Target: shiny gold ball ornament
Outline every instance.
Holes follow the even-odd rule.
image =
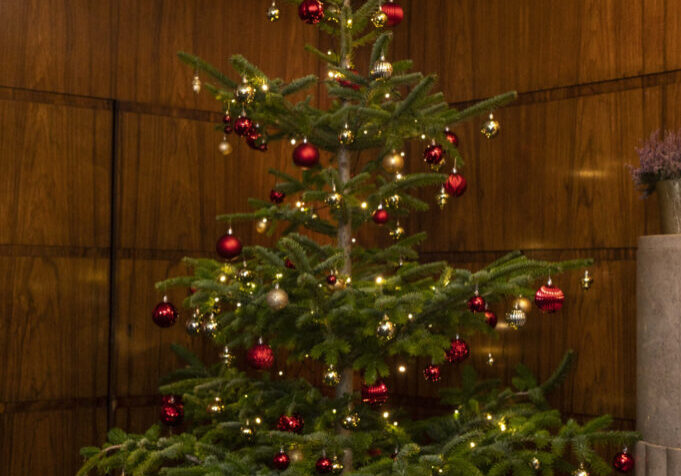
[[[349,127],[347,123],[346,123],[343,128],[339,134],[338,138],[340,145],[348,145],[353,143],[355,139],[353,131]]]
[[[324,373],[323,377],[323,381],[325,385],[330,386],[335,386],[339,384],[341,379],[340,375],[333,365],[330,365]]]
[[[341,207],[343,198],[338,192],[334,191],[326,198],[325,203],[331,208],[335,210],[339,209]]]
[[[405,230],[398,222],[395,228],[388,233],[393,240],[398,241],[403,237],[405,233]]]
[[[197,72],[193,77],[192,82],[192,88],[194,92],[194,93],[198,94],[200,93],[202,84],[199,76]]]
[[[492,113],[490,113],[488,120],[484,122],[481,129],[481,133],[487,138],[490,139],[495,137],[499,134],[500,128],[500,124],[494,117]]]
[[[506,313],[506,321],[511,328],[516,329],[523,327],[526,323],[527,318],[526,314],[523,310],[518,308],[515,308],[510,311]]]
[[[266,296],[266,300],[268,305],[272,310],[277,311],[284,309],[288,305],[289,301],[288,294],[284,290],[280,289],[278,283],[273,290],[268,292]]]
[[[342,419],[341,424],[344,429],[350,430],[354,430],[358,428],[360,423],[360,415],[356,412],[352,412],[347,415]]]
[[[237,280],[242,283],[246,284],[253,281],[255,277],[254,273],[251,270],[244,266],[237,274]]]
[[[267,11],[267,17],[270,22],[275,22],[279,20],[280,16],[280,11],[278,7],[277,6],[275,1],[273,1],[271,5]]]
[[[440,191],[436,196],[436,200],[438,205],[441,210],[443,210],[449,199],[449,197],[443,185],[443,187],[441,187]]]
[[[219,415],[224,411],[225,407],[220,397],[216,395],[208,405],[206,409],[207,413],[213,416]]]
[[[386,13],[381,10],[377,10],[371,17],[371,21],[376,28],[382,28],[386,25],[388,21],[388,17]]]
[[[392,75],[393,71],[393,67],[391,63],[385,60],[385,56],[381,56],[379,60],[375,62],[371,69],[370,73],[370,77],[375,80],[385,80],[389,79]]]
[[[203,324],[203,328],[202,329],[205,334],[214,338],[218,329],[218,323],[216,319],[215,315],[212,311],[208,316],[208,317]]]
[[[571,474],[574,476],[590,476],[590,475],[583,463],[580,463],[579,467]]]
[[[532,307],[532,302],[527,298],[523,296],[519,296],[514,299],[511,305],[512,309],[520,309],[527,314],[531,313]]]
[[[390,196],[389,196],[386,201],[387,205],[393,208],[398,208],[400,204],[401,198],[399,194],[394,194]]]
[[[336,456],[334,456],[332,462],[332,474],[341,474],[344,468],[344,465],[340,462]]]
[[[395,334],[395,327],[393,323],[389,319],[389,315],[385,314],[381,322],[378,326],[376,332],[378,337],[383,340],[387,341],[393,338]]]
[[[265,217],[262,218],[256,222],[255,229],[256,227],[256,232],[260,234],[264,234],[268,230],[269,226],[269,222],[267,218]]]
[[[594,280],[592,276],[590,274],[588,270],[585,270],[584,275],[582,278],[580,282],[582,289],[586,290],[590,289],[592,285]]]
[[[254,440],[256,433],[255,428],[251,425],[249,421],[247,421],[246,424],[242,425],[240,429],[240,432],[243,438],[248,442],[250,442]]]
[[[541,469],[542,465],[541,466],[541,462],[536,456],[532,458],[529,463],[530,467],[536,471],[538,471]]]
[[[244,77],[241,84],[237,88],[235,92],[235,97],[237,101],[243,104],[248,104],[252,102],[255,96],[255,89],[250,85],[245,77]]]
[[[384,157],[382,161],[382,165],[385,170],[389,173],[397,173],[402,171],[404,167],[405,163],[404,157],[403,153],[399,153],[394,150],[392,152]]]
[[[223,156],[226,156],[232,153],[233,149],[231,145],[227,140],[227,136],[225,135],[222,140],[219,144],[218,148],[220,152]]]
[[[224,346],[224,347],[220,353],[219,356],[224,366],[230,366],[234,363],[235,358],[234,354],[229,350],[228,346]]]

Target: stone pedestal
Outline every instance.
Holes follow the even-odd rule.
[[[637,429],[644,439],[636,445],[636,476],[681,476],[681,234],[645,236],[640,237],[637,258]]]

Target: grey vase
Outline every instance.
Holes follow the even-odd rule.
[[[658,181],[656,187],[660,209],[661,228],[662,234],[681,234],[681,179]]]

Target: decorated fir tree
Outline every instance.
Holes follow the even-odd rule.
[[[434,189],[439,207],[466,191],[457,136],[448,128],[476,116],[490,114],[481,131],[490,139],[500,130],[490,111],[514,99],[511,91],[460,111],[450,107],[441,93],[433,91],[436,78],[410,71],[410,60],[388,61],[391,31],[404,18],[401,6],[393,2],[336,0],[295,0],[301,19],[329,34],[339,46],[326,52],[306,46],[328,66],[328,78],[308,76],[289,82],[270,78],[240,55],[230,58],[237,81],[188,53],[179,57],[197,71],[192,87],[213,94],[225,112],[220,150],[229,156],[232,131],[256,150],[267,151],[269,142],[286,140],[292,143],[293,161],[301,170],[295,176],[271,169],[278,182],[267,201],[252,199],[253,212],[219,217],[230,229],[217,243],[218,259],[186,259],[194,274],[157,284],[160,291],[176,285],[193,289],[184,304],[192,316],[187,322],[187,332],[207,335],[221,347],[220,363],[208,368],[182,347],[173,348],[188,365],[165,379],[161,423],[140,436],[112,429],[104,446],[82,449],[86,461],[80,473],[195,475],[301,475],[339,473],[358,475],[458,475],[609,474],[612,467],[593,450],[600,443],[623,445],[636,438],[634,434],[608,431],[610,417],[601,417],[580,425],[551,409],[545,396],[562,381],[573,359],[569,352],[553,376],[541,384],[521,365],[509,389],[494,381],[478,381],[472,368],[464,364],[471,351],[465,339],[479,332],[494,335],[497,319],[486,304],[515,297],[505,322],[518,330],[525,323],[529,299],[516,297],[534,295],[537,308],[547,313],[560,310],[565,296],[549,277],[590,264],[584,260],[555,263],[530,260],[514,252],[476,272],[453,268],[443,262],[419,263],[416,248],[426,234],[408,235],[398,222],[412,211],[426,211],[429,205],[413,193],[420,188]],[[429,358],[423,377],[437,386],[442,365],[460,367],[461,386],[439,390],[442,405],[451,409],[438,417],[417,421],[388,414],[380,407],[390,400],[390,390],[383,379],[395,370],[389,365],[395,355]],[[304,380],[269,374],[276,354],[293,362],[317,361],[324,366],[323,383],[333,391],[317,388]],[[277,233],[276,247],[245,246],[231,231],[232,222],[253,220],[259,232]],[[393,244],[384,248],[366,248],[352,237],[363,226],[391,235]],[[423,172],[406,174],[404,149],[406,141],[424,141]],[[326,111],[313,105],[310,97],[295,103],[289,97],[322,84],[331,102]],[[154,311],[154,321],[163,328],[176,322],[179,312],[165,300]],[[624,451],[612,463],[620,470],[630,470],[634,460]],[[369,47],[367,76],[359,72],[357,51]],[[275,2],[266,13],[271,22],[280,19]],[[255,378],[244,372],[246,364],[260,371]],[[181,424],[183,432],[168,432],[163,427]],[[549,281],[536,290],[532,286],[547,276]],[[592,281],[587,272],[582,283],[586,289]],[[352,386],[357,375],[363,382],[360,389]]]

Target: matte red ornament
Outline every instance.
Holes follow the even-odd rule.
[[[294,149],[293,156],[294,164],[300,167],[305,168],[309,168],[313,167],[318,164],[319,160],[319,151],[316,146],[313,145],[306,142],[304,142],[298,146]]]
[[[381,10],[387,15],[388,19],[386,26],[391,27],[396,26],[401,23],[404,17],[404,12],[402,7],[398,4],[394,2],[390,2],[382,5]]]
[[[367,450],[368,455],[375,458],[381,456],[382,452],[383,451],[379,448],[374,447]]]
[[[285,259],[285,264],[286,268],[291,269],[296,269],[295,264],[288,258]]]
[[[324,10],[322,2],[318,0],[304,0],[299,6],[299,11],[298,9],[299,16],[305,23],[310,24],[316,24],[324,18]]]
[[[484,315],[485,317],[485,323],[493,329],[497,326],[498,319],[496,315],[493,311],[487,310],[486,310]]]
[[[545,313],[554,313],[562,308],[565,297],[563,292],[560,288],[553,286],[550,278],[546,285],[542,285],[537,291],[535,295],[535,303],[540,310]]]
[[[167,395],[162,397],[162,404],[160,414],[160,419],[165,425],[172,426],[177,426],[181,424],[184,416],[184,409],[183,404],[180,398],[173,395]]]
[[[176,321],[178,317],[178,312],[173,303],[167,302],[164,297],[164,301],[158,304],[154,309],[152,315],[153,322],[160,327],[165,328],[172,326]]]
[[[290,457],[281,449],[273,458],[273,464],[276,469],[280,470],[284,470],[288,468],[290,464]]]
[[[446,128],[445,132],[445,136],[446,138],[453,146],[458,147],[459,143],[459,140],[457,135],[453,132]]]
[[[272,349],[268,344],[258,343],[249,350],[247,354],[247,359],[250,366],[255,369],[261,370],[270,368],[274,362],[274,354]]]
[[[218,255],[225,259],[231,259],[235,258],[240,255],[243,247],[241,242],[238,238],[231,234],[227,233],[219,238],[216,244],[216,251]]]
[[[388,389],[386,385],[383,381],[378,381],[372,385],[362,385],[361,394],[362,402],[374,406],[379,406],[385,403],[388,399]]]
[[[242,115],[235,120],[234,127],[234,132],[240,136],[244,136],[249,133],[253,126],[253,122],[246,116]]]
[[[372,218],[375,223],[379,225],[382,225],[388,222],[389,218],[389,216],[388,212],[384,209],[378,209],[373,213]]]
[[[633,456],[628,453],[626,449],[625,450],[616,454],[613,460],[613,465],[614,469],[621,473],[625,473],[629,472],[634,469],[635,463]]]
[[[451,347],[445,351],[446,357],[449,362],[454,363],[460,363],[467,359],[470,354],[470,350],[468,344],[463,340],[458,337],[451,341]]]
[[[337,282],[337,278],[336,275],[332,274],[331,274],[327,276],[326,279],[327,284],[334,286]]]
[[[342,76],[337,76],[336,80],[342,87],[351,88],[355,90],[359,90],[361,86],[355,83]],[[351,70],[354,74],[359,75],[358,71],[354,69]]]
[[[445,191],[451,196],[455,197],[459,197],[463,195],[467,188],[467,182],[465,178],[460,174],[456,172],[452,172],[449,176],[447,180],[444,184]]]
[[[270,201],[273,203],[277,204],[281,204],[284,200],[286,196],[284,192],[273,189],[270,192]]]
[[[333,464],[331,459],[325,456],[321,456],[316,462],[315,466],[318,474],[327,474],[332,472],[333,468]]]
[[[445,153],[442,147],[438,144],[432,144],[425,149],[424,154],[424,158],[425,162],[431,165],[439,165],[444,159]]]
[[[436,365],[430,364],[424,368],[423,373],[424,377],[427,381],[434,382],[439,382],[441,378],[441,374],[440,367]]]
[[[467,305],[470,311],[475,313],[485,311],[486,303],[483,297],[478,295],[475,295],[468,300]]]
[[[230,134],[233,130],[234,125],[233,123],[233,119],[230,115],[230,114],[226,113],[223,118],[224,129],[223,129],[225,134]]]
[[[279,431],[286,432],[300,433],[302,431],[304,424],[304,419],[300,414],[296,413],[290,416],[286,415],[281,415],[279,419],[277,424],[277,428]]]

